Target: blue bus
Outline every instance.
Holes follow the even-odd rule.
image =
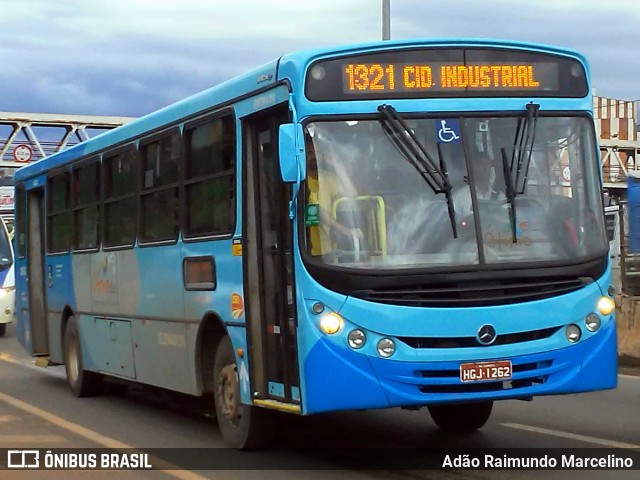
[[[212,399],[223,438],[231,447],[246,448],[264,443],[273,409],[302,415],[341,410],[426,407],[437,426],[448,431],[470,431],[484,426],[496,401],[615,388],[617,380],[616,332],[598,150],[593,121],[591,89],[586,61],[577,52],[535,44],[480,40],[405,40],[294,53],[19,170],[16,176],[16,266],[18,339],[41,365],[65,365],[71,392],[80,397],[98,393],[103,377],[115,377]]]

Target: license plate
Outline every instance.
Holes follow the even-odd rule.
[[[511,361],[507,360],[501,361],[477,363],[466,363],[460,365],[460,380],[463,382],[470,382],[492,380],[502,380],[511,378],[512,374],[512,366]]]

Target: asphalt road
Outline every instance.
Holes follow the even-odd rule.
[[[340,470],[346,457],[367,465],[367,455],[386,455],[392,448],[572,448],[640,448],[640,378],[632,374],[621,374],[617,390],[559,397],[537,398],[532,402],[508,401],[497,403],[489,423],[479,432],[461,436],[442,433],[435,427],[426,410],[414,411],[393,410],[342,413],[303,417],[278,415],[277,431],[273,445],[287,450],[241,453],[225,450],[209,402],[149,387],[113,385],[104,396],[82,399],[73,397],[67,387],[63,367],[37,368],[15,339],[15,325],[10,325],[6,336],[0,339],[0,448],[22,449],[27,448],[221,448],[215,453],[240,464],[236,467],[247,469],[201,471],[171,470],[171,465],[165,465],[166,471],[129,472],[85,471],[0,471],[0,479],[134,478],[235,479],[268,478],[281,479],[316,478],[381,479],[394,478],[501,479],[540,478],[540,471],[489,471],[485,470],[399,471]],[[545,479],[563,478],[600,479],[639,478],[637,471],[544,471]],[[298,468],[307,465],[312,470],[249,470],[256,466],[281,469],[284,463]],[[367,447],[380,450],[357,450],[352,447]],[[327,446],[338,449],[327,452]]]

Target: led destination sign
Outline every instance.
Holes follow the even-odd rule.
[[[344,93],[371,92],[465,89],[492,90],[527,89],[531,91],[542,90],[556,90],[558,78],[557,65],[552,63],[545,63],[513,65],[460,65],[438,64],[425,65],[405,64],[381,64],[349,63],[344,66],[343,89]]]
[[[490,96],[549,96],[582,98],[589,92],[583,65],[576,59],[556,55],[516,50],[477,48],[459,48],[431,49],[396,50],[317,61],[309,67],[306,82],[306,93],[309,99],[316,101],[397,98]]]

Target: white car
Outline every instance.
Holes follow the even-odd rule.
[[[0,220],[2,224],[0,231],[0,337],[5,336],[7,324],[13,321],[15,314],[15,283],[13,253],[10,237],[4,220]]]

